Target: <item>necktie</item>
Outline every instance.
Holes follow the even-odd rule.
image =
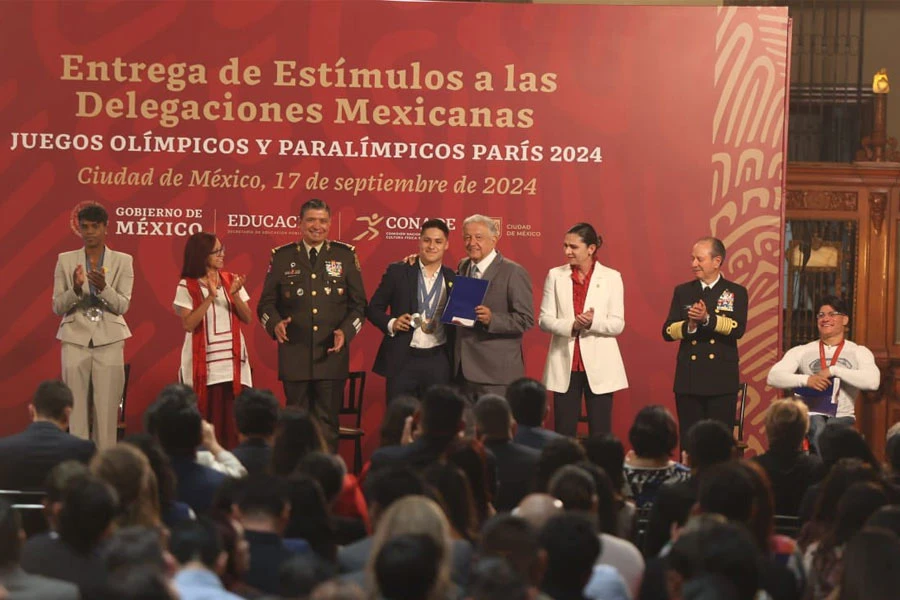
[[[310,266],[315,267],[316,262],[318,254],[318,253],[317,249],[313,247],[314,248],[310,248],[309,254]]]
[[[481,272],[478,266],[474,264],[473,263],[472,273],[472,277],[476,279],[481,279]]]

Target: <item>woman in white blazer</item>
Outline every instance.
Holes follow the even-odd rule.
[[[567,231],[564,243],[567,264],[550,270],[545,281],[539,319],[539,327],[552,335],[543,378],[545,386],[554,393],[555,430],[562,434],[575,437],[583,396],[586,404],[590,435],[611,431],[612,396],[614,392],[628,387],[623,361],[615,337],[624,330],[624,298],[622,278],[619,272],[601,265],[594,256],[602,245],[602,240],[590,224],[578,223]]]

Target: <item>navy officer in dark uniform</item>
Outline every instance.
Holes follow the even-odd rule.
[[[680,285],[675,288],[668,316],[662,328],[663,338],[667,341],[679,341],[674,388],[681,441],[693,424],[704,419],[714,419],[724,423],[729,429],[733,429],[739,383],[739,360],[737,342],[743,335],[746,327],[748,304],[747,290],[741,285],[725,279],[719,272],[727,254],[724,245],[718,238],[706,237],[696,241],[692,251],[692,264],[695,280]]]
[[[352,246],[327,238],[331,223],[330,207],[321,200],[311,199],[300,208],[300,229],[303,240],[274,249],[257,310],[261,323],[269,334],[278,341],[278,368],[288,405],[306,408],[319,420],[324,435],[332,450],[336,449],[338,437],[338,416],[345,383],[349,370],[349,342],[363,327],[366,298],[358,259]]]

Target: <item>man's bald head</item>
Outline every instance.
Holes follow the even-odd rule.
[[[524,519],[536,529],[540,530],[548,520],[555,516],[563,514],[564,510],[563,503],[559,500],[547,494],[536,493],[529,495],[522,499],[518,506],[513,513],[514,515]]]

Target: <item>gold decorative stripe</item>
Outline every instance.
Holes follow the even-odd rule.
[[[668,326],[666,330],[666,334],[674,340],[679,340],[685,338],[683,333],[685,321],[679,321],[673,323]]]
[[[727,335],[731,334],[732,330],[737,328],[738,324],[735,320],[727,317],[718,316],[716,320],[716,324],[714,330],[718,333],[723,335]]]

